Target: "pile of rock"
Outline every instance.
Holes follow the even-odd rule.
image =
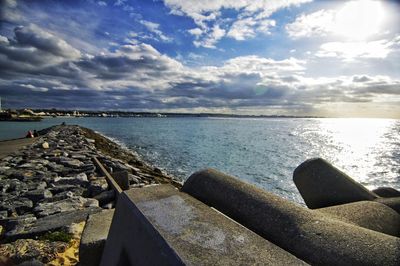
[[[98,173],[92,158],[97,157],[110,173],[124,171],[128,173],[130,187],[142,187],[150,184],[171,182],[171,178],[167,176],[160,171],[140,161],[135,155],[93,131],[77,126],[56,126],[43,131],[44,135],[39,138],[31,145],[5,158],[0,161],[0,214],[1,238],[3,243],[23,239],[35,239],[49,232],[58,231],[67,231],[71,224],[84,221],[89,214],[96,213],[104,209],[114,208],[115,193],[110,189],[104,176]],[[12,243],[0,246],[0,253],[13,257]],[[124,160],[109,156],[110,153],[117,155]],[[19,240],[14,245],[21,245],[21,240]],[[103,145],[98,145],[97,141]]]

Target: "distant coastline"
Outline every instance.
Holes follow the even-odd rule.
[[[155,117],[159,118],[166,117],[204,117],[227,118],[326,118],[321,116],[309,116],[287,115],[246,115],[234,114],[212,113],[188,113],[166,112],[141,112],[119,111],[101,111],[87,110],[89,111],[81,110],[69,110],[47,109],[30,109],[12,110],[7,110],[2,113],[21,113],[27,110],[32,113],[32,117],[36,118],[41,117]],[[0,119],[0,121],[12,121],[4,119],[5,120]],[[22,120],[12,120],[15,121],[24,121]],[[30,120],[34,121],[35,119]]]

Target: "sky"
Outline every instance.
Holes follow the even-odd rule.
[[[400,1],[378,1],[246,0],[72,0],[65,1],[51,0],[0,0],[0,93],[3,108],[42,108],[168,112],[201,112],[261,115],[304,115],[338,117],[377,117],[400,118]]]

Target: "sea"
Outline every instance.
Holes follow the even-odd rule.
[[[68,124],[75,124],[90,128],[134,151],[145,161],[162,169],[183,182],[193,173],[204,168],[214,168],[290,200],[302,204],[302,199],[292,180],[294,168],[309,158],[320,157],[325,159],[371,190],[383,186],[400,189],[400,120],[390,119],[320,118],[313,119],[303,118],[240,118],[168,117],[156,118],[144,117],[122,118],[63,118],[47,118],[39,122],[0,122],[0,140],[23,137],[28,130],[41,129],[64,122]]]

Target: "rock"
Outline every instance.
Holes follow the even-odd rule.
[[[58,177],[54,179],[54,183],[53,184],[54,186],[67,185],[72,185],[87,186],[89,182],[88,183],[87,177],[85,173],[82,173],[74,177]]]
[[[31,225],[27,226],[18,227],[13,230],[6,233],[5,237],[7,241],[13,241],[20,238],[32,238],[37,237],[46,233],[58,230],[68,230],[72,223],[75,223],[85,221],[89,214],[96,213],[103,209],[96,207],[92,207],[79,210],[69,211],[48,216],[39,219]]]
[[[8,217],[8,212],[5,210],[1,211],[0,212],[0,219],[3,219]]]
[[[79,259],[81,264],[87,266],[96,266],[100,264],[101,257],[105,244],[111,224],[114,213],[114,210],[107,210],[95,214],[89,215],[81,238],[79,249]]]
[[[7,200],[0,203],[0,211],[5,210],[9,213],[15,212],[19,214],[17,215],[22,215],[30,211],[33,207],[33,202],[27,198],[19,197],[21,198],[16,198],[11,200]]]
[[[49,143],[47,142],[43,142],[42,144],[42,148],[45,149],[49,149]]]
[[[82,162],[76,159],[65,158],[60,160],[60,163],[67,167],[76,168],[78,168],[82,166],[83,164]]]
[[[89,190],[90,194],[92,197],[97,195],[107,190],[108,188],[108,184],[106,179],[104,178],[102,179],[98,179],[91,182],[90,183],[88,190]]]
[[[393,188],[389,187],[380,187],[372,191],[374,193],[381,197],[389,198],[394,197],[400,197],[400,191],[397,190]]]
[[[163,174],[162,173],[161,169],[160,169],[156,167],[153,169],[155,173],[159,174]]]
[[[19,264],[25,261],[38,260],[44,263],[48,263],[56,258],[57,253],[65,251],[68,246],[68,243],[60,242],[54,242],[37,240],[29,239],[20,239],[12,243],[0,245],[0,254],[8,258],[10,258],[13,263]]]
[[[46,198],[41,200],[39,203],[49,203],[59,201],[65,199],[74,197],[79,196],[81,196],[81,194],[77,195],[73,193],[75,192],[69,191],[66,191],[59,193],[54,196],[50,198]]]
[[[98,200],[100,206],[102,206],[111,202],[115,200],[115,191],[113,190],[108,190],[103,192],[93,197]]]
[[[47,168],[51,171],[57,171],[55,172],[59,173],[64,171],[64,166],[56,163],[54,162],[50,162],[52,163],[47,164]]]
[[[81,160],[83,160],[87,159],[86,155],[82,154],[80,154],[74,153],[76,154],[71,154],[71,158]]]
[[[7,231],[12,230],[16,227],[19,226],[23,226],[28,225],[33,223],[37,220],[35,216],[32,214],[28,214],[19,216],[13,217],[8,217],[0,220],[0,225],[4,226],[4,227]]]
[[[18,168],[25,168],[32,169],[36,169],[36,165],[31,163],[26,163],[19,165]]]
[[[78,209],[82,209],[85,207],[89,207],[97,204],[97,208],[98,206],[98,201],[94,199],[88,199],[81,197],[72,197],[74,198],[69,198],[55,202],[49,203],[39,203],[34,209],[34,211],[38,217],[43,217],[62,212],[78,210]]]
[[[130,185],[135,184],[139,184],[140,182],[140,177],[136,176],[132,174],[129,174],[128,176]]]
[[[37,202],[41,200],[46,198],[50,198],[53,196],[50,190],[46,189],[35,189],[37,190],[32,190],[27,192],[23,194],[23,196],[33,201],[33,202]]]
[[[72,192],[74,195],[79,196],[87,196],[88,193],[86,189],[82,187],[74,185],[58,185],[58,186],[50,188],[49,189],[53,194],[53,195],[65,192]],[[54,185],[53,183],[52,185]]]
[[[314,209],[332,206],[366,200],[373,200],[379,196],[371,192],[348,176],[321,158],[316,158],[305,161],[296,168],[293,175],[293,179],[295,184],[303,198],[306,204],[310,209]]]
[[[85,208],[94,207],[99,207],[99,201],[97,199],[91,198],[86,198],[86,200],[83,205]]]

